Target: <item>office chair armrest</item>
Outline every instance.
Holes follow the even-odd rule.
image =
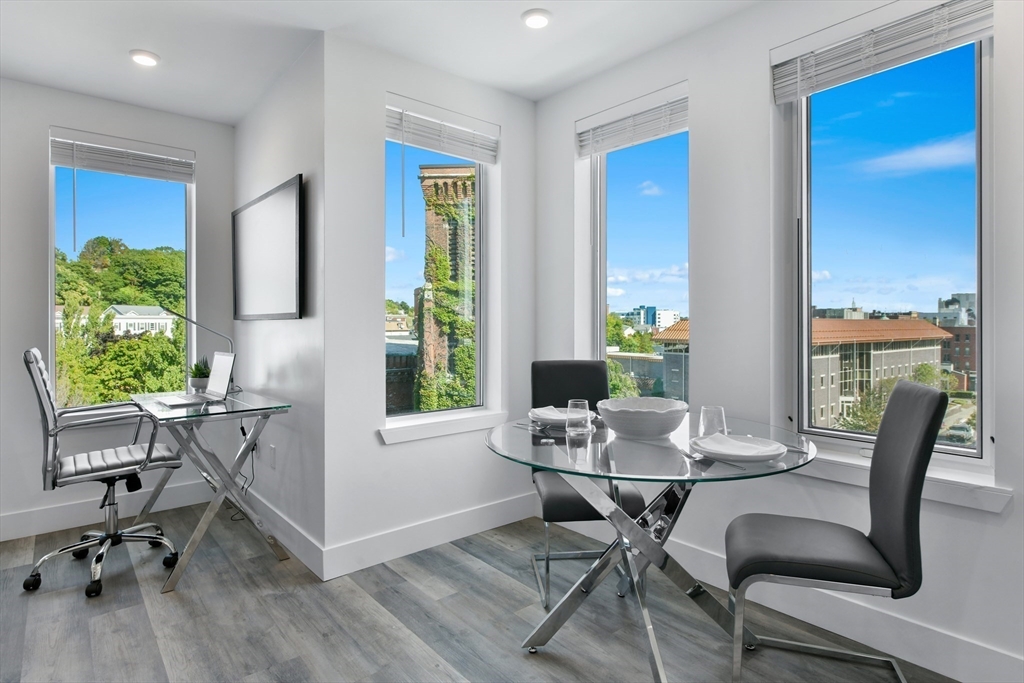
[[[132,441],[133,445],[137,444],[142,425],[143,415],[147,412],[140,404],[134,401],[126,401],[88,406],[84,406],[68,408],[57,411],[56,417],[58,421],[63,417],[70,414],[79,415],[91,412],[107,412],[119,410],[122,411],[129,408],[133,409],[137,412],[118,415],[111,415],[120,418],[131,417],[137,420],[136,429]],[[72,424],[77,424],[82,421],[78,421]]]
[[[80,427],[107,424],[128,420],[135,420],[137,423],[133,445],[136,443],[143,419],[148,420],[152,424],[152,428],[148,446],[146,458],[135,470],[141,473],[148,465],[152,457],[159,428],[159,421],[154,415],[146,411],[140,406],[134,404],[143,412],[137,413],[126,413],[118,415],[109,415],[81,420],[61,425],[50,431],[50,435],[54,436],[63,431]]]

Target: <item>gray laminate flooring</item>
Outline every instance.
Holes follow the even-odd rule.
[[[232,522],[230,510],[221,510],[174,593],[159,593],[168,571],[161,564],[163,553],[144,544],[124,544],[113,549],[105,564],[102,595],[87,600],[88,563],[65,556],[44,565],[41,589],[27,594],[21,585],[33,562],[48,551],[78,539],[85,527],[0,543],[0,681],[562,681],[651,681],[643,630],[632,599],[616,597],[614,579],[605,582],[545,648],[533,656],[518,647],[543,615],[528,557],[543,548],[541,520],[528,519],[391,561],[324,583],[294,559],[278,562],[247,521]],[[669,679],[687,681],[727,680],[730,672],[730,642],[726,635],[656,571],[651,571],[647,592]],[[746,656],[744,681],[896,681],[888,669],[762,648]],[[753,604],[748,619],[755,633],[866,650],[854,642]],[[175,543],[182,545],[199,520],[201,505],[154,514]],[[552,590],[556,600],[581,575],[586,561],[553,562]],[[551,550],[589,549],[599,544],[572,532],[554,526]],[[903,669],[910,683],[950,680],[906,663]]]

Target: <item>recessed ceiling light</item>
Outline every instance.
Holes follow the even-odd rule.
[[[154,53],[148,51],[135,49],[130,51],[129,54],[133,61],[141,65],[149,67],[155,66],[160,61],[160,57]]]
[[[551,13],[545,9],[535,8],[527,11],[523,13],[521,18],[528,27],[535,29],[543,28],[547,26],[551,17]]]

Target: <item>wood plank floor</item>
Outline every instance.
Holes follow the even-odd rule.
[[[221,510],[174,593],[159,594],[168,571],[161,565],[162,552],[142,543],[114,547],[104,567],[102,596],[87,600],[88,563],[65,556],[44,565],[41,589],[29,594],[20,587],[35,560],[55,548],[78,539],[85,527],[0,543],[0,682],[16,681],[651,681],[643,631],[633,601],[615,596],[615,580],[606,581],[541,652],[532,656],[518,646],[543,616],[528,556],[542,549],[542,525],[539,519],[530,519],[455,541],[323,583],[295,559],[279,563],[247,522],[232,522],[229,510]],[[730,645],[728,637],[658,572],[651,572],[647,593],[669,678],[684,681],[728,680]],[[745,657],[744,681],[896,681],[890,670],[763,648]],[[753,604],[748,619],[755,633],[869,651],[854,642]],[[199,505],[153,515],[176,544],[184,544],[203,509]],[[552,590],[556,600],[586,569],[586,561],[553,562]],[[593,540],[554,526],[552,551],[598,548]],[[910,683],[951,680],[910,664],[902,664]]]

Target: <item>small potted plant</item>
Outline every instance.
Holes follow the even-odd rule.
[[[211,367],[206,356],[201,356],[189,369],[189,373],[188,385],[196,392],[202,392],[206,390],[208,385]]]

